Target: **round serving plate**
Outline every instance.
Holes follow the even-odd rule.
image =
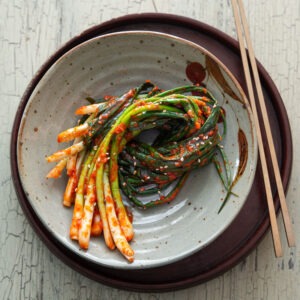
[[[26,106],[36,87],[52,65],[71,49],[83,42],[108,33],[132,30],[148,30],[169,33],[176,36],[182,37],[206,48],[222,61],[235,76],[244,89],[244,83],[237,42],[221,32],[202,23],[182,17],[158,14],[143,14],[123,17],[95,26],[69,42],[56,52],[41,69],[33,80],[22,98],[16,117],[13,130],[11,149],[11,161],[13,178],[19,200],[25,213],[38,234],[55,254],[69,265],[83,274],[103,283],[121,288],[143,291],[164,291],[177,289],[200,283],[210,279],[227,270],[237,263],[255,247],[269,228],[269,222],[260,168],[257,169],[251,190],[244,206],[229,227],[212,242],[191,254],[173,262],[149,268],[123,269],[116,269],[109,266],[102,265],[79,255],[54,235],[39,217],[22,186],[17,161],[17,140],[21,122]],[[271,125],[276,142],[276,148],[281,169],[284,187],[287,188],[291,167],[292,143],[288,119],[281,99],[275,86],[263,67],[259,63],[259,68],[271,121]],[[278,208],[278,200],[275,196],[276,207]],[[282,126],[278,126],[279,121]]]
[[[251,111],[243,91],[229,70],[209,52],[196,44],[172,35],[148,31],[127,31],[129,32],[112,33],[91,39],[73,48],[56,61],[38,83],[25,108],[21,122],[17,143],[19,176],[28,199],[36,214],[55,238],[79,256],[92,262],[110,267],[131,269],[156,267],[174,262],[188,256],[206,246],[219,236],[232,222],[244,204],[253,181],[257,159],[257,147]],[[147,209],[142,209],[126,203],[128,207],[132,206],[134,238],[131,244],[135,252],[134,262],[130,263],[116,251],[112,251],[106,246],[103,238],[92,238],[88,250],[84,251],[68,236],[73,210],[62,207],[62,200],[67,179],[57,180],[49,179],[45,177],[51,167],[45,161],[45,154],[54,152],[70,145],[57,145],[56,140],[58,133],[75,125],[74,111],[79,107],[86,104],[86,97],[98,98],[108,95],[121,95],[149,79],[164,90],[190,84],[199,77],[199,70],[204,70],[200,80],[214,96],[226,114],[226,134],[221,143],[229,161],[232,177],[237,178],[233,190],[238,197],[230,197],[222,211],[218,212],[227,193],[221,181],[213,163],[192,172],[180,193],[171,203]],[[218,124],[221,131],[222,124]]]

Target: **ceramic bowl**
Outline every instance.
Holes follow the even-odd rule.
[[[188,256],[206,246],[219,236],[232,222],[244,204],[253,181],[257,160],[257,145],[252,117],[247,100],[237,81],[224,65],[206,50],[193,43],[177,37],[161,33],[142,31],[131,31],[109,34],[89,40],[72,49],[55,62],[38,83],[29,100],[24,111],[18,136],[18,165],[21,182],[32,208],[48,230],[58,241],[78,255],[94,263],[114,268],[148,268],[168,264]],[[241,173],[234,187],[234,191],[239,197],[231,197],[220,214],[217,213],[226,194],[214,166],[211,164],[193,172],[178,196],[169,204],[146,210],[141,210],[133,207],[135,236],[131,244],[135,252],[135,261],[130,264],[116,251],[109,250],[105,245],[102,237],[92,238],[88,251],[80,250],[78,244],[69,239],[69,228],[73,210],[62,206],[62,198],[67,179],[66,177],[54,180],[45,177],[51,167],[45,161],[45,156],[58,150],[60,146],[56,141],[57,134],[66,128],[73,127],[77,120],[74,111],[80,106],[86,104],[86,96],[95,98],[105,95],[120,95],[131,88],[139,85],[146,80],[151,80],[164,90],[188,84],[202,83],[210,90],[226,112],[227,126],[227,134],[222,143],[229,158],[233,176]],[[242,172],[240,166],[244,164]],[[126,204],[130,205],[124,198]]]

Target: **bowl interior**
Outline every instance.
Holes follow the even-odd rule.
[[[131,31],[106,35],[92,39],[74,48],[56,61],[40,81],[30,97],[24,112],[18,136],[18,166],[23,187],[34,210],[51,234],[77,254],[95,263],[117,268],[144,268],[167,264],[185,257],[206,246],[222,233],[229,225],[243,206],[253,181],[257,159],[257,147],[252,118],[244,95],[237,82],[226,68],[211,54],[197,45],[183,39],[165,34],[145,31],[135,32]],[[227,126],[227,135],[222,143],[229,159],[233,176],[238,175],[241,159],[239,133],[243,133],[246,140],[248,149],[245,169],[234,187],[234,191],[239,197],[232,197],[219,215],[218,211],[226,193],[212,164],[193,172],[175,200],[169,204],[146,210],[133,208],[135,237],[131,244],[135,252],[135,262],[129,265],[117,251],[110,251],[104,244],[103,237],[91,239],[89,251],[80,250],[78,244],[71,241],[68,234],[73,210],[62,207],[62,197],[67,178],[63,177],[57,180],[47,180],[45,177],[51,167],[45,161],[45,156],[54,152],[63,147],[56,142],[57,134],[66,128],[73,127],[77,120],[73,112],[80,106],[87,104],[85,97],[98,97],[106,95],[119,95],[140,84],[146,80],[150,80],[161,88],[166,89],[192,84],[198,77],[214,95],[226,112]]]

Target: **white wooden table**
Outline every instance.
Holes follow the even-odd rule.
[[[199,0],[91,0],[87,1],[73,0],[35,0],[0,0],[0,128],[1,136],[0,151],[1,155],[0,182],[1,207],[0,212],[0,299],[179,299],[265,299],[300,299],[300,212],[299,196],[300,192],[300,109],[296,102],[300,100],[300,0],[249,0],[245,1],[252,36],[257,57],[268,71],[280,91],[290,119],[294,145],[294,156],[293,169],[287,199],[296,235],[297,248],[289,250],[283,238],[284,258],[275,259],[270,232],[258,247],[244,261],[222,276],[199,286],[175,292],[160,294],[146,294],[124,291],[108,287],[88,279],[69,268],[52,254],[36,235],[26,219],[18,202],[11,180],[9,146],[13,120],[21,97],[31,78],[45,60],[60,46],[74,36],[91,26],[113,18],[131,13],[152,12],[161,12],[182,15],[207,23],[235,37],[235,30],[230,1],[220,0],[207,1]],[[280,215],[279,224],[282,237],[284,230]]]

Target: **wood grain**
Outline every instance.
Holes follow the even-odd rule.
[[[156,0],[114,1],[44,0],[36,1],[0,0],[0,68],[0,84],[1,106],[0,114],[1,134],[0,152],[2,160],[0,171],[1,202],[0,219],[0,294],[2,299],[179,299],[300,299],[300,267],[299,262],[300,252],[298,247],[290,249],[284,244],[284,256],[279,259],[274,258],[272,239],[269,233],[253,253],[237,266],[225,274],[205,284],[177,292],[161,294],[146,294],[123,291],[111,288],[92,281],[75,272],[58,260],[44,245],[34,233],[23,214],[16,197],[11,180],[9,161],[9,146],[11,129],[14,117],[20,98],[33,75],[48,57],[61,45],[90,26],[128,13],[159,12],[179,14],[205,22],[235,37],[235,28],[230,1],[218,0],[213,1],[183,0],[170,1]],[[287,200],[294,229],[299,228],[300,201],[298,201],[300,181],[300,146],[299,131],[300,111],[299,107],[300,81],[300,38],[300,2],[296,0],[284,1],[249,0],[244,1],[255,51],[257,57],[269,72],[280,92],[289,115],[294,141],[294,165]],[[279,216],[280,235],[284,235],[284,227]],[[300,232],[295,230],[297,243],[300,239]]]

